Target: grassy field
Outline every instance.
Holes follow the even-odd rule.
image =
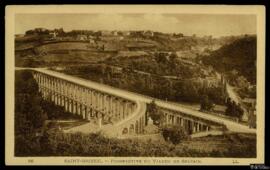
[[[37,47],[37,50],[47,51],[56,50],[74,50],[72,49],[81,50],[86,50],[90,49],[89,47],[89,43],[81,42],[59,42],[57,43],[53,43],[45,44],[41,46]]]
[[[233,133],[235,134],[226,134],[219,136],[209,136],[200,138],[196,138],[189,140],[183,142],[177,146],[177,149],[182,150],[184,149],[197,151],[203,153],[213,153],[210,156],[214,157],[216,153],[216,155],[227,157],[256,157],[256,135],[248,134],[239,134]]]
[[[193,156],[191,152],[195,152],[201,156],[208,156],[212,157],[216,156],[220,157],[224,156],[225,157],[256,157],[256,135],[251,134],[237,133],[233,133],[229,134],[226,134],[218,136],[212,136],[210,135],[205,137],[195,138],[190,138],[181,142],[180,144],[176,145],[173,149],[176,155],[181,154],[181,151],[191,151],[189,156]],[[135,137],[131,137],[132,140],[137,140],[143,142],[151,141],[154,142],[159,142],[164,144],[168,144],[163,138],[161,134],[154,134],[150,135],[144,135]]]
[[[24,56],[16,55],[15,60],[16,66],[19,67],[40,67],[59,66],[64,66],[78,64],[85,64],[94,63],[105,60],[106,59],[110,57],[115,55],[115,53],[113,52],[98,52],[92,51],[76,50],[62,50],[61,52],[57,51],[57,52],[53,51],[46,53],[36,55],[28,56]]]
[[[115,56],[117,54],[115,52],[107,51],[99,51],[88,44],[90,43],[82,42],[59,42],[57,43],[52,43],[40,45],[36,47],[25,50],[17,50],[15,53],[15,60],[16,66],[21,67],[39,67],[53,66],[75,64],[80,64],[98,62],[103,60],[109,57]],[[32,44],[36,42],[31,42],[23,44],[16,49],[21,49],[28,48]]]
[[[46,155],[53,156],[114,156],[118,157],[127,156],[131,156],[135,157],[139,156],[152,157],[202,157],[227,158],[252,158],[256,157],[256,136],[248,134],[227,134],[220,136],[211,136],[194,139],[191,139],[183,141],[179,144],[175,145],[161,140],[142,140],[138,138],[126,139],[108,138],[98,133],[97,134],[67,133],[56,133],[49,137],[51,142],[48,146],[52,150]]]

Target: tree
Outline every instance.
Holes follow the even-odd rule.
[[[47,114],[43,110],[40,104],[42,100],[41,96],[38,92],[38,86],[33,77],[31,71],[16,71],[15,78],[15,101],[16,99],[15,106],[15,152],[16,156],[19,155],[29,155],[38,154],[41,150],[38,136],[35,135],[43,128],[44,123],[47,118]]]
[[[217,86],[219,87],[208,87],[205,92],[210,100],[214,102],[215,103],[220,104],[224,104],[225,96],[225,94],[222,86]]]
[[[227,105],[226,112],[225,110],[226,115],[235,117],[239,119],[241,119],[244,113],[244,111],[241,106],[240,104],[236,104],[236,102],[231,100],[229,97],[226,103],[226,107]]]
[[[149,105],[148,103],[147,110],[148,116],[153,120],[154,124],[159,125],[161,122],[162,124],[163,117],[163,113],[160,111],[155,103],[154,99]]]
[[[254,114],[255,108],[253,107],[249,107],[248,121],[249,127],[250,128],[256,128],[256,115]]]
[[[237,76],[236,83],[237,81],[237,86],[241,88],[247,89],[249,87],[249,83],[250,84],[244,76],[239,76],[238,78]]]
[[[41,137],[40,140],[40,144],[42,144],[41,151],[42,151],[41,153],[45,155],[48,155],[52,153],[55,147],[56,146],[52,146],[49,139],[50,137],[49,133],[47,132],[49,131],[45,131]]]
[[[28,110],[28,118],[33,126],[33,127],[37,129],[42,127],[44,123],[47,118],[47,114],[45,113],[40,105],[42,98],[39,96],[33,96],[24,104],[30,104],[30,108]]]
[[[31,35],[35,34],[35,31],[33,30],[28,30],[24,33],[27,35]]]
[[[14,118],[18,121],[26,122],[26,124],[22,124],[22,126],[31,126],[29,127],[22,127],[23,129],[25,128],[30,129],[35,128],[33,129],[41,128],[43,124],[47,117],[46,113],[43,110],[40,105],[42,99],[38,92],[38,86],[33,77],[31,72],[27,71],[20,71],[22,72],[17,72],[15,82],[15,91],[16,95],[15,112],[16,117]],[[16,126],[18,128],[22,128],[17,126]]]
[[[171,141],[174,145],[179,144],[182,140],[186,139],[188,135],[187,134],[186,130],[182,127],[178,125],[173,125],[175,126],[166,126],[162,128],[162,134],[166,142],[167,141]]]
[[[168,61],[166,57],[166,53],[158,52],[154,54],[155,58],[155,60],[159,63],[167,63]]]
[[[173,52],[169,57],[170,66],[171,70],[171,72],[173,72],[177,66],[177,62],[176,58],[177,60],[177,56],[176,52]]]
[[[174,63],[177,58],[177,56],[176,52],[173,52],[169,57],[170,62]]]
[[[244,113],[244,111],[239,103],[238,104],[233,107],[235,107],[236,115],[235,116],[239,119],[241,119]]]
[[[209,111],[213,109],[214,105],[212,101],[210,100],[209,99],[207,95],[203,95],[201,101],[201,105],[200,110],[205,111],[203,110]]]
[[[233,104],[231,100],[231,98],[228,98],[226,102],[226,106],[227,106],[225,113],[226,115],[231,116],[233,111]]]
[[[105,69],[105,73],[108,80],[110,80],[112,75],[112,68],[110,66],[106,66]]]
[[[184,101],[191,102],[195,102],[199,101],[198,87],[192,82],[188,81],[187,81],[183,83],[182,91],[183,90],[182,96],[182,100]]]

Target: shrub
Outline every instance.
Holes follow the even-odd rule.
[[[179,144],[182,140],[186,139],[188,135],[187,134],[186,130],[183,127],[179,126],[175,125],[177,126],[169,126],[163,127],[162,132],[163,138],[164,136],[165,141],[171,141],[174,145]]]

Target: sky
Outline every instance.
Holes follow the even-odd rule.
[[[15,21],[15,34],[22,34],[31,29],[40,27],[49,29],[62,28],[66,31],[70,31],[74,29],[81,30],[79,29],[95,30],[93,31],[102,30],[150,30],[168,33],[182,33],[186,35],[191,35],[195,34],[198,36],[211,35],[215,37],[231,35],[250,34],[256,34],[256,15],[234,14],[230,14],[226,15],[222,14],[147,14],[137,14],[132,14],[16,14]]]

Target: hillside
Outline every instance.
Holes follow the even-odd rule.
[[[245,77],[250,83],[255,84],[256,82],[256,36],[246,36],[244,37],[236,40],[229,44],[225,45],[219,49],[215,51],[211,52],[209,56],[202,56],[202,61],[204,64],[211,65],[220,72],[226,73],[235,70],[241,75]]]
[[[89,43],[81,42],[59,42],[55,43],[47,43],[39,44],[27,49],[15,51],[15,62],[16,66],[21,67],[32,66],[30,67],[43,66],[65,65],[67,64],[80,64],[96,62],[115,55],[115,52],[111,51],[99,51],[90,46]],[[32,44],[35,42],[25,43],[20,46],[20,47]]]
[[[15,38],[15,46],[16,66],[38,66],[57,65],[76,64],[89,63],[101,61],[109,57],[126,56],[137,56],[143,52],[146,56],[149,52],[160,51],[167,51],[176,52],[179,58],[193,59],[200,55],[205,55],[225,44],[227,44],[240,37],[225,37],[221,38],[184,36],[182,37],[175,37],[170,35],[160,34],[162,35],[146,36],[99,36],[95,38],[85,39],[78,39],[78,37],[61,36],[54,39],[44,35],[26,35],[23,37],[19,37]],[[230,46],[226,45],[222,49],[221,53],[230,53]],[[219,55],[219,51],[217,54],[212,53],[213,56]],[[218,63],[213,63],[219,67]],[[234,53],[231,55],[239,55]],[[211,62],[211,57],[208,58]]]

